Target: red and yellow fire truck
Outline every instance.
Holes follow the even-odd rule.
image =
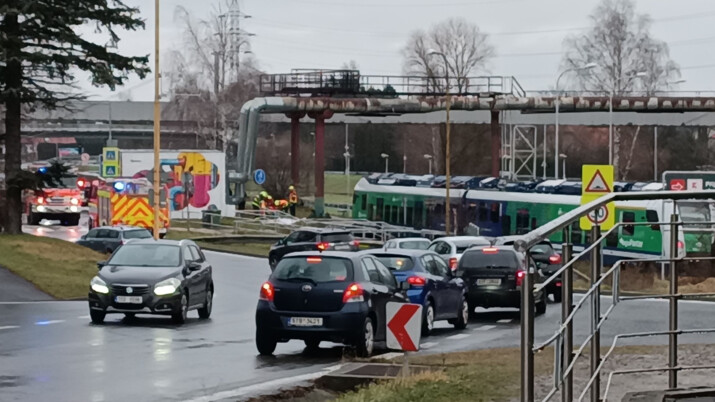
[[[84,196],[83,192],[77,188],[76,177],[64,177],[53,184],[59,187],[46,187],[37,191],[28,190],[23,195],[24,206],[28,224],[32,225],[36,225],[40,224],[42,220],[55,221],[59,221],[62,226],[77,226],[80,220],[82,203]],[[29,169],[41,172],[48,167],[43,166],[30,166]]]
[[[86,192],[88,196],[89,228],[101,226],[126,225],[145,228],[153,232],[154,209],[150,202],[150,191],[152,187],[151,183],[145,178],[136,179],[126,178],[107,179],[97,178],[88,181]],[[167,233],[170,224],[170,216],[167,200],[162,200],[160,208],[160,237]]]

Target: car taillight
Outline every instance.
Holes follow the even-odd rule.
[[[44,197],[40,196],[41,197],[37,197],[37,203],[40,204],[44,204]]]
[[[557,254],[554,254],[549,257],[549,262],[552,264],[558,264],[562,262],[562,258],[561,255]]]
[[[355,247],[359,248],[360,244],[360,242],[356,240],[354,240],[353,242],[352,240],[352,245]]]
[[[275,291],[273,285],[269,282],[265,282],[261,287],[259,299],[261,300],[265,300],[271,302],[274,300]]]
[[[424,286],[426,282],[424,278],[420,276],[411,276],[407,278],[407,281],[410,285],[415,286]]]
[[[312,264],[321,263],[322,261],[322,257],[307,257],[306,260],[307,262]]]
[[[449,259],[449,266],[451,270],[456,270],[458,262],[457,258],[455,257],[453,257]]]
[[[487,248],[483,248],[482,251],[485,254],[494,254],[498,253],[498,248],[492,247],[485,247]]]
[[[349,285],[344,292],[343,297],[343,303],[358,302],[364,302],[363,289],[358,283],[354,283]]]
[[[317,249],[321,251],[324,251],[328,249],[330,245],[330,243],[326,242],[321,242],[316,244]]]
[[[521,270],[516,272],[516,283],[517,287],[523,286],[522,285],[523,280],[526,275],[526,271]]]
[[[72,205],[77,205],[79,204],[79,200],[75,198],[72,198],[70,202],[71,202]]]

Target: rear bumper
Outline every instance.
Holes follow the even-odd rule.
[[[467,299],[469,303],[475,306],[488,308],[491,307],[498,307],[519,308],[521,303],[521,294],[520,290],[477,288],[471,288],[467,294]]]
[[[276,310],[275,305],[264,300],[259,300],[255,316],[257,331],[263,336],[273,336],[280,342],[285,342],[292,339],[328,341],[340,343],[350,343],[360,335],[363,323],[368,314],[367,304],[363,303],[348,303],[340,310],[336,312],[314,312],[284,311]],[[323,325],[319,327],[298,327],[289,325],[290,317],[319,317],[323,319]]]

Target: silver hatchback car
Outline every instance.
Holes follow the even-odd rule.
[[[480,236],[455,236],[451,237],[444,237],[436,239],[429,245],[428,249],[437,253],[447,262],[451,270],[456,270],[459,261],[463,253],[472,246],[488,246],[492,243],[489,238]]]

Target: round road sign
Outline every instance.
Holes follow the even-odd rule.
[[[259,185],[261,185],[265,182],[266,178],[266,174],[264,170],[260,169],[256,169],[254,173],[254,182]]]
[[[602,206],[598,209],[590,212],[587,217],[593,224],[600,225],[606,222],[609,214],[608,208],[606,206]]]

